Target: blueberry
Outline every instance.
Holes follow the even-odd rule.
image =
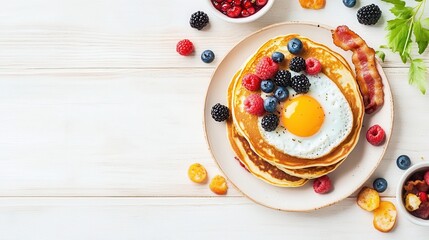
[[[208,50],[206,50],[202,52],[201,56],[201,60],[206,63],[210,63],[214,60],[215,56],[213,52],[214,51]]]
[[[383,178],[378,178],[376,179],[375,179],[373,183],[373,187],[376,191],[380,193],[385,191],[386,190],[388,185],[387,181]]]
[[[356,0],[343,0],[343,4],[347,7],[351,8],[355,6],[356,4]]]
[[[400,155],[397,159],[396,164],[397,162],[397,166],[401,169],[404,170],[408,169],[411,165],[411,161],[409,157],[406,155]]]
[[[295,54],[297,54],[301,52],[303,47],[302,41],[297,38],[294,38],[289,41],[287,46],[290,53]]]
[[[275,86],[273,82],[274,81],[268,80],[263,80],[261,83],[261,90],[266,93],[270,93],[273,92]]]
[[[274,95],[278,100],[279,101],[283,101],[287,99],[289,95],[289,91],[285,88],[281,87],[279,87],[275,90]]]
[[[274,97],[270,97],[272,96],[268,97],[264,100],[264,108],[267,112],[271,112],[271,113],[275,111],[278,103],[277,99]]]
[[[277,63],[279,63],[283,61],[285,57],[283,53],[279,52],[274,52],[272,55],[272,60]]]

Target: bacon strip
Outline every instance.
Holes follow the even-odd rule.
[[[380,75],[376,67],[375,57],[375,53],[374,49],[370,48],[362,38],[346,26],[339,26],[334,30],[332,30],[332,35],[334,44],[346,51],[350,50],[353,52],[352,61],[355,66],[356,76],[357,80],[363,99],[365,107],[365,112],[369,114],[374,112],[384,104],[384,96],[382,80]]]

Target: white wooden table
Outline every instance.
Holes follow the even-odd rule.
[[[231,184],[227,196],[217,196],[210,192],[207,185],[192,184],[187,177],[187,168],[191,163],[200,162],[205,166],[211,176],[220,173],[206,146],[202,125],[203,100],[212,73],[223,57],[238,41],[252,32],[270,24],[285,21],[311,21],[334,26],[345,23],[367,40],[368,44],[376,48],[385,42],[385,21],[393,16],[388,12],[389,5],[378,1],[362,0],[360,6],[377,1],[383,11],[382,24],[370,27],[358,24],[355,15],[357,8],[347,9],[340,0],[329,0],[325,10],[311,11],[302,9],[296,0],[287,1],[277,0],[270,12],[256,22],[238,25],[224,22],[213,16],[203,0],[182,1],[130,0],[20,0],[1,2],[0,14],[0,239],[274,239],[420,239],[429,233],[429,229],[413,225],[399,214],[396,230],[384,235],[372,227],[372,214],[361,210],[355,203],[355,194],[333,206],[309,213],[292,213],[275,211],[258,205],[243,197]],[[366,184],[370,186],[376,177],[385,177],[390,184],[382,198],[396,202],[394,192],[398,178],[403,172],[396,167],[395,160],[401,154],[408,154],[414,163],[429,160],[429,98],[407,83],[407,69],[394,54],[388,54],[383,66],[391,85],[395,102],[394,132],[387,152],[381,164]],[[199,9],[209,13],[211,25],[206,30],[200,31],[190,28],[188,23],[190,15]],[[197,55],[183,58],[175,52],[175,44],[184,37],[194,41]],[[204,49],[213,49],[217,59],[211,64],[204,64],[198,56]],[[422,57],[429,66],[429,53]]]

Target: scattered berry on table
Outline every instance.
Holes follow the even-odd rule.
[[[343,0],[343,4],[347,7],[351,8],[355,6],[356,4],[356,0]]]
[[[264,130],[268,132],[274,131],[277,127],[279,123],[279,117],[276,115],[272,113],[269,113],[262,118],[261,125]]]
[[[290,71],[291,70],[295,72],[300,72],[306,69],[306,64],[305,60],[301,57],[296,57],[292,58],[289,64]]]
[[[202,52],[201,56],[201,60],[206,63],[210,63],[214,60],[215,56],[214,52],[210,50],[206,50]]]
[[[198,11],[192,14],[189,22],[191,27],[200,30],[204,28],[209,22],[209,18],[207,14],[202,11]]]
[[[298,54],[302,51],[303,47],[302,41],[297,38],[294,38],[290,40],[287,45],[288,51],[293,54]]]
[[[196,183],[204,183],[207,179],[207,172],[203,165],[202,165],[198,163],[195,163],[191,165],[188,170],[188,176],[190,179],[192,181]]]
[[[176,51],[181,55],[186,56],[190,55],[194,51],[194,47],[193,43],[189,40],[188,39],[184,39],[180,41],[179,41],[176,46]]]
[[[313,188],[316,193],[323,194],[329,192],[332,188],[332,184],[330,178],[326,175],[323,176],[318,178],[314,180],[313,184]]]
[[[373,185],[374,189],[378,192],[380,193],[385,191],[386,190],[388,185],[387,181],[383,178],[378,178],[374,180]]]
[[[418,195],[422,203],[423,202],[427,202],[428,200],[428,194],[425,192],[419,192]]]
[[[223,176],[217,175],[211,180],[211,181],[209,185],[210,190],[216,194],[221,195],[223,195],[227,193],[228,188],[226,180]]]
[[[260,95],[258,94],[253,94],[251,95],[250,95],[245,99],[244,104],[245,111],[253,115],[262,116],[264,113],[265,112],[264,107],[264,101]]]
[[[290,85],[291,77],[291,73],[287,70],[279,70],[275,76],[274,78],[274,82],[277,86],[286,87]]]
[[[277,72],[279,67],[277,63],[276,63],[269,57],[265,56],[260,59],[256,66],[256,75],[262,79],[269,79],[274,77]]]
[[[384,142],[385,138],[385,131],[379,125],[375,125],[371,127],[370,127],[367,132],[366,134],[366,138],[369,143],[375,146],[379,146],[380,145]]]
[[[218,103],[214,105],[211,110],[211,115],[214,120],[218,122],[221,122],[227,120],[229,117],[229,111],[228,107],[225,106],[219,103]]]
[[[274,91],[275,85],[273,82],[274,81],[268,80],[265,80],[261,81],[261,90],[266,93],[270,93]]]
[[[306,72],[310,75],[315,75],[321,72],[322,67],[320,62],[315,58],[309,58],[305,60],[306,66]]]
[[[247,89],[250,91],[256,91],[260,89],[261,81],[261,80],[257,75],[253,74],[247,74],[243,77],[242,81],[242,85]]]
[[[296,91],[298,94],[301,93],[306,93],[308,92],[311,85],[308,78],[303,74],[299,75],[295,75],[291,80],[291,85],[292,89]]]
[[[287,88],[281,87],[279,87],[275,90],[274,95],[276,99],[277,97],[277,100],[281,102],[285,100],[289,97],[289,90],[288,92]]]
[[[402,169],[400,170],[405,170],[409,168],[411,165],[411,158],[410,160],[409,156],[405,155],[400,155],[397,159],[396,163],[397,163],[398,168]]]
[[[281,63],[284,59],[285,57],[283,53],[279,52],[274,52],[271,57],[272,57],[272,60],[277,63]]]
[[[373,25],[377,23],[381,16],[382,12],[378,6],[374,4],[370,4],[372,5],[368,5],[364,6],[357,11],[357,18],[359,23],[366,25]]]
[[[268,112],[272,113],[275,112],[276,108],[277,108],[278,100],[274,97],[271,96],[264,99],[264,109]]]
[[[429,171],[427,171],[424,175],[424,179],[427,185],[429,185]]]

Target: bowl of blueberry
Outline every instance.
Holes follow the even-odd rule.
[[[407,219],[416,224],[429,227],[429,162],[427,161],[418,163],[411,166],[411,162],[408,156],[402,154],[397,161],[398,166],[402,169],[406,170],[400,179],[397,187],[396,196],[398,203],[398,208]]]
[[[259,18],[269,11],[273,4],[275,0],[207,0],[213,13],[218,17],[228,22],[239,23],[245,23],[253,21]]]

